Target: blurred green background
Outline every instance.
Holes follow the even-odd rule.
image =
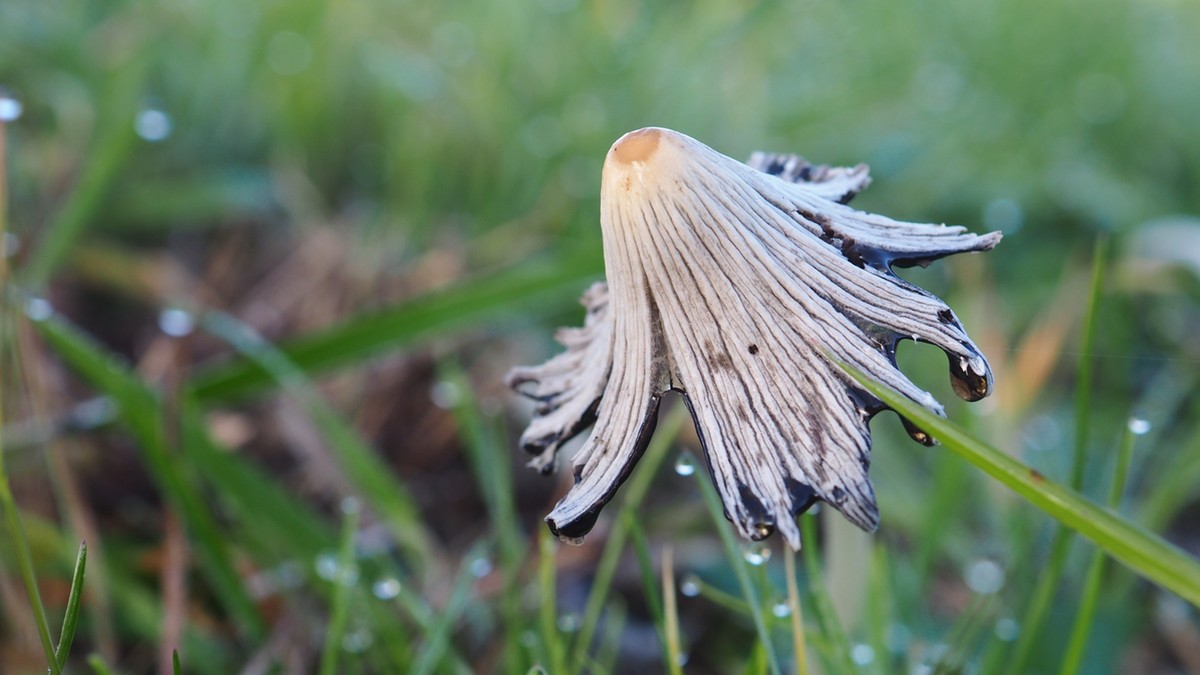
[[[870,164],[874,183],[854,205],[902,219],[1005,232],[997,250],[903,273],[949,301],[997,370],[996,396],[970,407],[954,400],[937,350],[905,343],[900,365],[975,433],[1065,483],[1076,442],[1087,451],[1084,492],[1103,502],[1123,432],[1138,431],[1122,513],[1196,554],[1200,548],[1200,4],[1174,0],[915,2],[417,2],[401,0],[310,2],[6,0],[0,7],[0,103],[7,173],[3,350],[4,455],[52,626],[60,623],[78,540],[89,540],[89,586],[69,667],[86,673],[89,654],[117,672],[161,672],[177,644],[186,673],[394,672],[661,671],[685,655],[687,672],[769,672],[772,651],[787,670],[796,662],[780,541],[746,549],[771,648],[735,573],[746,560],[724,552],[696,481],[670,469],[695,438],[665,434],[634,521],[614,503],[582,549],[539,543],[542,517],[567,484],[525,471],[514,441],[530,412],[499,384],[507,368],[553,354],[552,328],[581,321],[576,298],[602,271],[598,216],[600,166],[608,146],[622,133],[648,124],[678,129],[735,158],[759,149],[800,153],[817,163]],[[884,522],[870,537],[821,514],[824,584],[800,572],[802,604],[824,597],[833,612],[805,613],[811,661],[828,672],[1005,672],[1019,650],[1023,672],[1059,672],[1093,548],[1072,544],[1045,620],[1026,626],[1053,544],[1051,521],[951,456],[909,443],[893,415],[877,418],[873,473]],[[1081,672],[1200,672],[1197,609],[1109,565]],[[0,672],[44,672],[45,663],[8,532],[0,543]],[[665,549],[673,550],[681,644],[663,656],[664,591],[658,578]],[[1110,241],[1093,344],[1081,348],[1094,243]],[[1093,367],[1084,417],[1076,412],[1081,365]]]

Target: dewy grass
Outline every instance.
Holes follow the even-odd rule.
[[[959,455],[1070,529],[1093,541],[1106,553],[1139,575],[1179,595],[1194,605],[1200,606],[1200,563],[1169,542],[1120,516],[1091,502],[1076,492],[1052,481],[998,449],[971,436],[956,425],[923,409],[903,396],[869,379],[849,366],[841,364],[851,376],[890,407],[932,435],[947,449]]]

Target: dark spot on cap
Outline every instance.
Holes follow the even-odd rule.
[[[812,487],[790,477],[784,477],[784,483],[790,497],[792,515],[798,515],[806,511],[819,499]]]
[[[950,324],[954,323],[954,316],[950,309],[942,309],[937,312],[937,316],[940,321],[945,324]]]
[[[836,486],[832,488],[830,495],[836,504],[840,504],[845,501],[846,497],[846,492],[840,486]]]
[[[758,346],[754,344],[750,344],[752,345],[749,345],[748,350],[751,355],[757,355],[757,354],[759,350]]]

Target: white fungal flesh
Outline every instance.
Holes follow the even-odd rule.
[[[944,302],[894,275],[890,266],[922,265],[949,254],[991,249],[1001,234],[972,235],[960,227],[904,223],[843,205],[869,182],[865,165],[849,169],[813,167],[796,156],[756,154],[747,166],[686,136],[666,129],[650,128],[629,133],[612,146],[604,165],[601,214],[607,283],[594,285],[582,299],[588,313],[583,329],[562,329],[557,338],[568,350],[540,366],[513,369],[508,382],[541,403],[520,442],[535,456],[530,465],[548,472],[562,443],[596,423],[573,460],[576,484],[546,518],[552,530],[564,539],[579,541],[631,470],[652,436],[660,397],[671,389],[684,393],[728,515],[745,538],[761,539],[777,528],[794,548],[801,542],[795,517],[818,499],[830,503],[863,529],[874,530],[879,515],[867,473],[870,447],[869,419],[885,406],[849,380],[827,355],[853,365],[940,415],[941,406],[896,368],[894,352],[898,339],[922,340],[946,351],[956,393],[970,401],[984,397],[991,389],[990,367]],[[914,439],[931,444],[929,436],[905,423]]]

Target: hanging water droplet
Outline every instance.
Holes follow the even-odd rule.
[[[865,666],[871,664],[874,660],[875,656],[875,652],[874,648],[867,644],[863,643],[857,643],[851,649],[850,655],[854,663],[860,666]]]
[[[773,605],[772,610],[773,615],[778,618],[786,618],[792,614],[791,607],[788,603],[780,601]]]
[[[982,595],[988,595],[996,593],[1003,587],[1005,580],[1005,572],[999,564],[989,559],[981,559],[973,562],[966,569],[964,575],[966,583],[971,590]]]
[[[485,577],[493,571],[493,563],[487,557],[481,557],[473,560],[470,564],[469,570],[472,575],[477,578],[481,578]]]
[[[701,587],[699,579],[693,574],[689,574],[682,579],[679,588],[680,593],[687,597],[695,597],[699,595],[701,591]]]
[[[365,627],[360,627],[344,634],[342,641],[342,647],[347,653],[358,654],[365,652],[370,647],[373,642],[373,635],[370,630]]]
[[[34,296],[26,300],[25,307],[25,314],[31,321],[40,322],[50,319],[54,314],[54,310],[48,301],[42,298]]]
[[[816,515],[820,513],[821,509],[821,504],[815,503],[808,508],[807,512],[812,515]]]
[[[149,108],[139,112],[135,120],[135,130],[138,136],[149,142],[160,142],[169,137],[173,129],[173,124],[169,115],[161,110]]]
[[[21,102],[0,90],[0,122],[5,123],[16,121],[21,115],[23,111],[23,106]]]
[[[357,497],[350,496],[342,499],[339,505],[343,514],[348,515],[357,515],[361,510],[361,502]]]
[[[1143,435],[1147,433],[1151,430],[1151,423],[1147,420],[1136,417],[1131,417],[1128,422],[1128,430],[1135,435]]]
[[[694,458],[690,451],[684,450],[677,457],[674,467],[675,472],[681,476],[690,476],[694,474],[696,470],[696,463]]]
[[[760,566],[767,562],[771,556],[771,550],[767,545],[761,544],[753,544],[746,547],[743,555],[747,563],[754,566]]]
[[[377,599],[384,600],[392,600],[400,595],[401,585],[400,581],[394,578],[388,577],[376,581],[372,586],[372,593]]]
[[[998,619],[994,628],[994,632],[997,638],[1003,641],[1008,642],[1016,640],[1019,634],[1019,625],[1017,621],[1008,617]]]
[[[161,311],[158,317],[158,323],[160,330],[168,336],[180,338],[188,335],[193,332],[195,325],[194,317],[188,312],[180,309],[170,308]]]
[[[580,626],[580,620],[579,616],[573,613],[568,613],[560,616],[557,622],[557,626],[560,631],[570,633],[577,631]]]

